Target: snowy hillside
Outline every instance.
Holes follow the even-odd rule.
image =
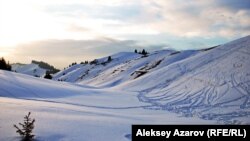
[[[203,51],[193,56],[178,62],[163,67],[143,77],[126,83],[119,87],[119,89],[129,89],[135,91],[142,90],[140,96],[140,100],[145,102],[154,104],[156,108],[181,113],[187,116],[192,116],[196,115],[204,119],[213,119],[227,123],[245,121],[249,122],[250,112],[250,36],[243,38],[207,51]],[[144,86],[139,86],[142,82]]]
[[[248,36],[213,48],[198,50],[188,50],[184,51],[164,50],[153,52],[145,56],[131,52],[124,52],[111,55],[111,61],[106,57],[98,59],[91,63],[85,64],[77,64],[59,72],[54,75],[54,81],[6,71],[0,71],[0,112],[1,116],[0,125],[0,140],[19,140],[12,125],[22,120],[22,117],[30,111],[36,119],[36,125],[35,132],[37,140],[73,140],[77,141],[84,140],[88,141],[99,140],[115,140],[124,141],[131,140],[131,124],[250,124],[250,36]],[[24,70],[31,70],[24,74],[27,74],[33,70],[38,66],[30,65]]]
[[[99,74],[104,71],[119,65],[126,62],[133,60],[142,56],[139,54],[137,54],[129,52],[122,52],[111,56],[112,60],[113,61],[108,62],[108,57],[100,58],[102,59],[97,59],[96,64],[77,64],[70,67],[60,72],[59,72],[53,76],[53,80],[60,80],[70,82],[76,82],[80,81],[85,80],[85,81],[90,80],[94,78]]]
[[[154,124],[171,124],[175,123],[190,124],[212,124],[217,122],[213,121],[202,120],[197,117],[187,118],[176,114],[163,111],[158,111],[146,109],[152,106],[146,103],[140,102],[137,97],[138,93],[121,91],[106,89],[97,89],[92,87],[82,86],[77,84],[62,82],[58,82],[11,72],[3,71],[0,70],[0,113],[1,117],[0,124],[0,140],[9,141],[7,140],[17,141],[21,140],[15,132],[14,124],[22,121],[23,116],[30,111],[32,117],[36,118],[34,135],[36,135],[35,139],[40,141],[49,140],[57,141],[62,140],[86,141],[109,140],[115,140],[124,141],[131,140],[131,124],[145,124],[149,123]]]
[[[45,76],[47,70],[40,67],[38,66],[40,65],[36,64],[30,63],[32,64],[13,64],[12,67],[12,71],[16,71],[15,72],[29,75],[37,77],[44,77],[44,74]]]
[[[16,63],[11,65],[12,67],[12,71],[19,73],[25,74],[37,77],[44,77],[46,73],[53,74],[59,71],[58,69],[54,68],[54,66],[48,64],[48,63],[41,61],[37,61],[33,60],[32,59],[31,64],[24,64]]]
[[[76,83],[97,87],[108,88],[119,90],[139,92],[139,99],[144,102],[154,105],[156,109],[161,109],[181,113],[186,116],[198,116],[204,119],[213,119],[228,123],[244,121],[249,121],[250,111],[250,93],[249,88],[250,76],[249,72],[250,68],[250,36],[222,45],[212,48],[194,51],[183,51],[179,52],[171,50],[164,50],[151,53],[147,57],[137,56],[131,60],[116,62],[110,62],[111,65],[107,67],[100,65],[93,65],[77,66],[83,74],[80,79],[74,79]],[[75,73],[76,69],[69,68],[73,70],[67,72],[67,79],[64,81],[71,80],[71,76],[80,76]]]
[[[160,51],[157,51],[148,55],[147,57],[139,57],[133,60],[131,60],[121,64],[102,72],[98,74],[98,76],[90,80],[84,80],[77,83],[84,84],[102,87],[112,87],[135,80],[138,80],[139,78],[149,74],[165,66],[167,66],[173,63],[186,58],[190,56],[194,55],[198,52],[196,51],[185,51],[178,53],[180,52],[169,50],[164,50]],[[143,83],[137,85],[141,88],[138,89],[143,88],[144,88],[144,82],[141,82]],[[157,83],[153,81],[151,81],[155,78],[151,78],[150,82]],[[143,86],[140,85],[143,84]],[[155,80],[158,81],[160,80]]]

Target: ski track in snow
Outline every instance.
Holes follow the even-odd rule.
[[[250,113],[249,109],[250,105],[250,82],[249,78],[250,72],[244,71],[242,73],[242,67],[249,68],[250,63],[245,61],[249,61],[250,55],[245,49],[250,49],[243,46],[238,46],[226,52],[225,49],[218,49],[224,52],[219,56],[211,56],[212,59],[195,67],[202,71],[196,71],[193,69],[190,71],[184,64],[181,68],[179,64],[175,66],[179,69],[181,73],[168,81],[169,83],[164,82],[152,87],[146,89],[140,92],[138,99],[143,102],[150,103],[155,109],[166,110],[178,113],[181,113],[185,116],[197,116],[203,119],[210,120],[216,120],[221,123],[230,124],[241,124],[241,120],[238,118],[245,117],[250,117]],[[216,61],[218,60],[227,58],[232,53],[236,54],[233,59],[229,57],[228,60],[231,60],[231,64],[234,68],[227,68],[233,70],[231,75],[223,74],[220,70],[214,71],[217,69],[212,66],[219,66],[220,61]],[[191,90],[187,90],[183,91],[186,87],[191,87],[186,85],[183,89],[183,83],[184,85],[186,80],[192,82],[198,81],[204,86],[199,90],[195,90],[195,92]],[[219,102],[221,98],[225,97],[229,93],[236,95],[230,99],[226,99]],[[209,78],[203,79],[198,78],[203,74],[207,74],[207,76],[212,76],[213,80]],[[208,70],[202,70],[203,65],[210,65],[212,69]],[[183,73],[186,77],[188,73],[189,77],[182,79]],[[244,101],[239,104],[234,103],[238,101]],[[236,110],[230,110],[230,108],[234,109]],[[171,83],[175,83],[172,86]],[[236,90],[236,92],[231,90]],[[238,94],[233,94],[238,92]],[[245,121],[248,123],[250,121]]]
[[[215,100],[226,95],[230,87],[228,82],[225,83],[226,90],[218,96],[217,88],[220,83],[219,74],[219,70],[215,75],[215,80],[212,84],[210,81],[211,80],[201,79],[199,81],[207,85],[205,87],[195,93],[191,94],[187,91],[181,93],[182,89],[176,90],[184,82],[180,82],[174,86],[169,88],[165,91],[159,91],[159,96],[157,93],[151,94],[150,92],[156,89],[163,89],[169,85],[169,84],[164,83],[154,87],[147,89],[143,91],[138,95],[138,99],[143,102],[150,103],[157,109],[166,110],[178,113],[182,113],[183,115],[188,117],[191,116],[197,116],[203,119],[214,120],[227,124],[239,124],[242,122],[236,118],[243,117],[250,117],[250,111],[246,109],[249,108],[250,102],[250,80],[244,80],[245,76],[241,76],[237,79],[241,82],[237,82],[236,74],[238,74],[241,72],[236,72],[232,73],[231,78],[232,86],[234,88],[242,95],[236,98],[220,103],[213,104],[209,102]],[[241,99],[245,99],[243,103],[240,105],[240,109],[244,109],[243,110],[231,112],[231,111],[224,113],[212,113],[206,112],[216,108],[227,109],[238,106],[230,103],[239,100],[243,100]],[[188,79],[193,79],[199,80],[195,78],[199,74],[205,73],[202,71],[193,75]],[[213,59],[218,59],[224,57],[232,51],[223,55]],[[249,55],[249,53],[241,51],[237,52],[243,53]],[[180,76],[176,76],[177,79],[181,78]],[[218,62],[213,64],[213,65],[217,65]],[[186,74],[189,72],[183,72]],[[212,75],[211,73],[207,75]],[[145,108],[150,108],[149,106]],[[201,68],[202,66],[197,67]],[[183,81],[187,81],[186,79]],[[173,92],[170,91],[177,91]]]

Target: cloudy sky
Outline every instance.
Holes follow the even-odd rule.
[[[0,0],[0,55],[13,62],[29,63],[32,59],[46,61],[54,65],[59,68],[66,66],[74,61],[81,62],[79,61],[89,60],[121,51],[132,51],[135,49],[145,48],[149,51],[169,48],[173,48],[177,50],[196,49],[208,47],[224,43],[231,40],[245,36],[250,34],[250,0],[148,0]]]

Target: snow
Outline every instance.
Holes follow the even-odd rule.
[[[98,63],[97,65],[95,64],[77,64],[70,67],[60,72],[59,72],[53,76],[53,80],[61,80],[69,82],[76,82],[84,80],[90,80],[95,77],[100,73],[108,69],[123,63],[137,58],[141,56],[141,55],[135,53],[127,52],[120,52],[122,53],[118,53],[111,56],[112,60],[111,62],[107,62],[108,58],[109,57],[100,58],[102,59],[97,59]]]
[[[23,116],[30,111],[32,116],[36,119],[34,132],[37,140],[45,141],[46,140],[84,140],[88,141],[99,140],[118,140],[125,141],[130,140],[132,124],[145,124],[149,123],[154,124],[172,124],[176,123],[191,124],[191,123],[198,124],[211,124],[217,121],[209,121],[200,119],[196,117],[188,118],[176,114],[158,110],[149,110],[151,104],[140,102],[137,97],[138,93],[134,92],[117,91],[113,91],[109,89],[102,89],[78,85],[71,83],[48,80],[11,72],[0,71],[0,80],[1,84],[0,91],[0,115],[0,140],[20,140],[12,125],[22,121]]]
[[[134,53],[124,52],[111,55],[112,61],[107,62],[108,57],[100,58],[97,64],[77,64],[63,70],[54,75],[53,80],[48,80],[17,73],[4,71],[0,71],[0,140],[19,140],[12,125],[22,121],[22,117],[30,111],[32,112],[32,117],[36,118],[35,128],[36,140],[84,140],[88,141],[103,140],[131,140],[131,124],[250,124],[250,61],[250,36],[242,38],[208,50],[190,50],[184,51],[164,50],[153,52],[146,56]],[[33,68],[37,66],[30,66],[27,68]]]
[[[243,38],[207,51],[203,51],[192,56],[182,60],[163,67],[142,77],[118,86],[118,89],[129,89],[133,91],[141,91],[140,100],[144,102],[151,103],[161,109],[178,113],[181,113],[186,116],[198,116],[203,119],[211,119],[230,124],[237,123],[250,123],[250,94],[249,87],[250,77],[249,73],[250,67],[250,36],[247,37]]]
[[[249,75],[250,65],[250,55],[250,36],[239,39],[223,45],[217,46],[213,48],[200,50],[189,50],[185,51],[163,50],[151,53],[146,57],[140,56],[132,60],[118,63],[107,68],[100,66],[95,66],[91,69],[89,69],[89,73],[81,79],[75,82],[81,85],[88,85],[101,88],[105,88],[115,90],[131,91],[140,93],[138,97],[140,101],[154,105],[156,109],[171,111],[177,113],[181,113],[185,116],[198,116],[203,119],[213,119],[223,123],[233,124],[234,123],[249,123],[250,121],[245,118],[250,116],[249,105],[249,84],[250,79]],[[70,78],[71,74],[66,77]],[[85,65],[81,68],[84,69]],[[96,71],[97,67],[99,71]],[[92,75],[93,77],[88,77]]]
[[[32,64],[27,64],[23,65],[19,64],[13,64],[12,67],[12,71],[16,71],[15,72],[29,75],[37,77],[44,77],[44,74],[45,76],[47,70],[42,68],[40,68],[38,64],[36,64],[30,63]]]
[[[144,57],[140,56],[132,60],[124,62],[118,63],[120,64],[113,67],[109,67],[109,69],[104,70],[100,71],[102,72],[98,74],[97,73],[95,78],[86,80],[86,79],[83,80],[77,83],[81,84],[84,84],[101,87],[112,87],[120,84],[135,78],[136,76],[135,74],[133,75],[134,72],[139,70],[147,65],[147,64],[154,63],[165,58],[165,56],[170,54],[174,51],[168,50],[164,50],[162,51],[153,53],[147,57]]]

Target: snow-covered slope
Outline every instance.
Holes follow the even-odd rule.
[[[111,56],[112,61],[103,64],[103,62],[106,62],[108,57],[103,58],[99,59],[97,64],[80,64],[74,65],[54,75],[53,80],[60,80],[70,82],[76,82],[80,84],[85,84],[93,86],[104,87],[112,87],[118,85],[127,81],[133,80],[138,78],[144,74],[158,69],[162,67],[183,59],[184,59],[197,53],[199,51],[187,51],[179,52],[171,50],[160,50],[162,51],[157,51],[150,54],[146,56],[141,55],[141,54],[125,52],[119,53]]]
[[[212,124],[217,122],[213,121],[202,120],[197,117],[190,118],[182,117],[176,114],[163,111],[149,110],[151,104],[140,102],[137,97],[138,93],[136,92],[131,92],[92,88],[94,87],[81,86],[77,84],[48,80],[11,72],[3,71],[0,70],[0,128],[0,140],[7,141],[7,140],[16,141],[20,140],[12,125],[23,121],[23,116],[30,112],[32,117],[36,119],[34,132],[36,140],[50,140],[57,141],[61,140],[88,141],[107,140],[114,141],[112,140],[126,141],[131,139],[131,124],[171,124],[175,123],[190,124]]]
[[[127,61],[133,60],[139,57],[141,57],[141,55],[139,54],[128,52],[120,52],[122,53],[118,53],[111,56],[112,60],[113,61],[108,62],[108,57],[100,58],[102,59],[97,59],[97,63],[95,64],[77,64],[70,67],[64,70],[59,72],[53,76],[53,80],[60,80],[70,82],[78,82],[83,80],[86,81],[90,80],[96,77],[101,73],[109,69],[122,63],[129,62]]]
[[[0,140],[20,140],[15,135],[13,124],[19,122],[24,115],[30,110],[36,118],[36,139],[41,140],[119,140],[124,141],[131,138],[131,124],[202,124],[200,123],[211,124],[219,123],[226,124],[250,124],[250,35],[223,45],[208,49],[184,51],[164,50],[153,52],[146,56],[134,53],[119,53],[111,56],[112,60],[107,62],[108,57],[98,59],[96,64],[78,64],[64,70],[54,75],[54,80],[60,80],[60,82],[38,78],[12,72],[0,71]]]
[[[250,113],[250,40],[250,36],[243,38],[207,51],[203,51],[193,56],[175,63],[163,67],[153,72],[133,81],[127,82],[117,87],[120,89],[127,89],[135,91],[141,91],[139,98],[142,101],[154,104],[158,108],[160,109],[182,113],[187,116],[197,115],[204,119],[215,119],[231,123],[245,120],[249,121]]]
[[[198,116],[204,119],[214,119],[229,123],[241,121],[244,121],[250,117],[250,93],[249,89],[250,75],[250,36],[248,36],[229,43],[212,48],[200,50],[183,51],[179,52],[171,50],[165,50],[153,52],[146,57],[138,56],[136,58],[105,67],[101,65],[94,65],[93,70],[88,66],[89,72],[93,72],[94,77],[88,77],[89,74],[83,76],[75,82],[96,87],[109,88],[119,90],[140,92],[139,99],[144,102],[152,104],[158,109],[168,110],[174,112],[181,113],[186,116]],[[68,80],[74,73],[74,69],[67,76]],[[80,66],[83,71],[86,66]],[[95,71],[97,67],[99,71]]]
[[[130,82],[136,80],[137,80],[145,75],[149,74],[152,72],[154,72],[163,67],[171,64],[175,62],[189,57],[196,54],[198,52],[196,51],[188,51],[178,52],[170,50],[164,50],[160,51],[157,51],[150,54],[146,57],[140,57],[133,60],[131,60],[111,68],[98,74],[98,76],[88,81],[84,80],[77,83],[101,87],[112,87],[117,86],[121,84]],[[140,83],[142,84],[138,84],[139,87],[143,88],[144,82]],[[149,81],[155,83],[157,82]],[[153,78],[150,79],[153,80]]]
[[[40,68],[38,64],[34,64],[32,63],[30,64],[24,64],[26,65],[18,64],[13,64],[12,67],[12,71],[16,71],[15,72],[29,75],[37,77],[44,77],[44,74],[45,76],[47,70],[42,68]]]

